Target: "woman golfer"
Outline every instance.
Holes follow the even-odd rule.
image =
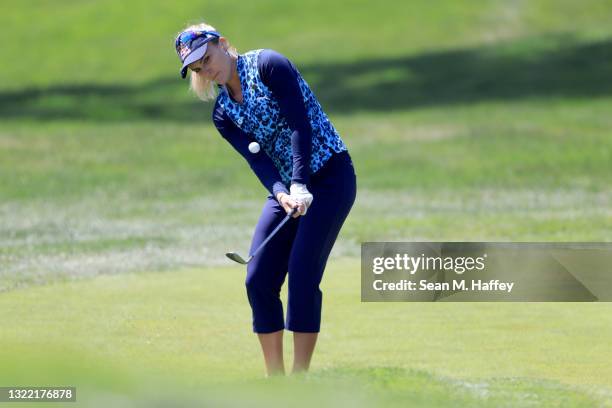
[[[180,73],[184,79],[189,69],[191,89],[204,101],[215,99],[213,121],[220,134],[243,156],[269,193],[255,230],[251,245],[251,254],[289,211],[297,209],[293,217],[247,266],[246,289],[253,316],[253,329],[260,341],[268,375],[284,373],[282,341],[284,328],[294,332],[294,373],[308,369],[320,329],[322,294],[319,287],[329,254],[355,199],[356,179],[352,162],[345,145],[302,76],[287,58],[273,50],[253,50],[240,55],[211,25],[199,24],[186,29],[177,36],[175,46],[182,65]],[[288,299],[286,323],[279,291],[288,273]]]

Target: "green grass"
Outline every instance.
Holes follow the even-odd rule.
[[[250,234],[266,194],[246,165],[209,124],[196,126],[167,123],[98,123],[61,121],[46,124],[11,122],[1,125],[0,174],[4,181],[0,186],[0,225],[5,234],[0,235],[0,289],[103,273],[172,268],[183,265],[223,265],[226,250],[248,248]],[[426,108],[386,114],[337,115],[333,119],[352,152],[358,177],[358,198],[334,252],[339,256],[358,256],[359,242],[379,240],[610,241],[611,220],[612,146],[608,134],[610,100],[564,100],[478,104],[452,108]]]
[[[302,394],[304,407],[318,395],[326,407],[338,400],[355,400],[365,407],[375,403],[396,406],[410,402],[416,406],[525,406],[558,403],[568,406],[593,406],[606,400],[612,387],[611,352],[607,340],[612,337],[609,305],[605,304],[472,304],[383,304],[359,303],[359,280],[353,278],[359,264],[349,260],[332,262],[324,280],[324,322],[311,374],[305,377],[261,383],[262,368],[256,337],[250,332],[249,310],[243,291],[244,270],[238,267],[178,270],[170,273],[145,273],[117,276],[103,276],[88,281],[64,283],[6,293],[0,298],[0,317],[5,328],[0,334],[4,367],[0,374],[0,383],[39,384],[51,382],[78,386],[84,401],[94,400],[104,393],[126,395],[139,401],[149,398],[172,398],[180,394],[189,401],[207,401],[213,395],[231,403],[255,394],[265,401],[271,399],[268,391],[289,388],[276,397],[282,401]],[[284,343],[289,357],[292,349],[289,335]],[[211,389],[210,393],[195,393],[202,389]]]
[[[0,80],[0,320],[0,384],[76,384],[87,406],[149,406],[174,399],[186,405],[243,405],[246,398],[265,404],[293,404],[335,406],[609,406],[612,395],[610,311],[607,304],[360,304],[358,282],[359,243],[378,240],[489,241],[612,241],[612,160],[611,1],[469,1],[289,2],[266,0],[233,7],[216,0],[179,7],[162,2],[65,2],[0,5],[2,38]],[[241,269],[228,267],[223,252],[245,249],[266,194],[243,162],[210,124],[210,107],[195,100],[177,75],[177,62],[171,41],[184,24],[203,18],[215,25],[241,51],[262,47],[276,49],[292,59],[310,84],[350,149],[358,176],[358,199],[335,247],[326,274],[324,324],[311,375],[261,383],[262,365],[249,320]]]
[[[101,3],[65,1],[52,3],[36,2],[36,7],[4,5],[2,30],[11,38],[18,36],[19,41],[9,41],[1,49],[2,61],[20,60],[22,64],[3,64],[2,74],[12,89],[26,85],[50,85],[58,83],[102,83],[111,84],[171,77],[176,73],[176,57],[172,48],[174,36],[186,23],[205,19],[214,25],[242,50],[266,47],[290,52],[292,57],[301,63],[316,61],[327,62],[423,53],[438,49],[447,49],[491,43],[516,38],[560,33],[586,40],[606,38],[610,32],[610,1],[595,0],[578,3],[571,0],[539,0],[535,2],[494,0],[475,2],[445,0],[436,2],[435,6],[423,0],[409,2],[383,1],[374,3],[366,1],[335,1],[311,0],[300,3],[265,0],[235,8],[228,14],[226,2],[215,0],[193,2],[188,9],[161,2],[133,1],[129,4],[116,0]],[[24,66],[33,69],[30,74],[24,75]],[[36,43],[36,49],[22,46]]]

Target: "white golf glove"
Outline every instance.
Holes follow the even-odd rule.
[[[305,205],[305,210],[303,214],[305,215],[307,211],[313,200],[313,196],[308,190],[305,184],[295,183],[290,185],[290,198],[301,204]]]

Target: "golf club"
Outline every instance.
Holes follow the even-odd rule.
[[[246,265],[253,259],[256,255],[270,240],[287,221],[294,215],[298,208],[293,208],[278,225],[269,235],[259,246],[246,260],[236,252],[229,252],[225,255],[230,259],[238,263]]]

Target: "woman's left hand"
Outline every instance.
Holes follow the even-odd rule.
[[[290,196],[294,201],[298,203],[300,215],[306,215],[307,211],[313,200],[313,196],[308,190],[305,184],[294,183],[290,187]]]

